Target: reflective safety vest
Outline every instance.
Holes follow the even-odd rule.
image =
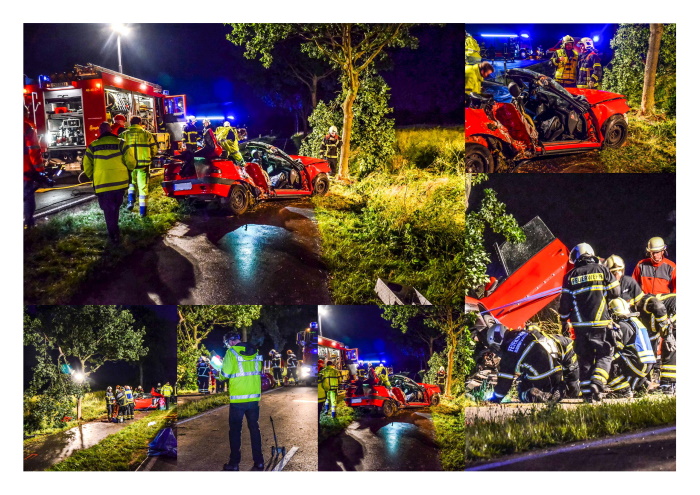
[[[559,48],[554,55],[552,61],[556,69],[555,74],[555,81],[561,84],[575,85],[577,78],[578,61],[579,57],[578,53],[574,50],[572,50],[573,55],[570,58],[564,48]],[[563,57],[564,61],[559,60]]]
[[[161,392],[162,395],[168,397],[172,395],[173,394],[173,390],[172,386],[168,385],[166,385],[162,387]]]
[[[126,402],[127,404],[131,404],[134,403],[133,395],[131,390],[125,390]]]
[[[216,129],[215,134],[216,137],[223,149],[229,153],[229,155],[237,161],[242,161],[243,158],[239,150],[238,138],[235,129],[229,126],[221,126]]]
[[[323,369],[321,373],[322,377],[322,388],[326,391],[337,391],[339,387],[341,375],[341,372],[335,368],[330,366],[328,366]]]
[[[242,346],[229,347],[225,355],[221,375],[229,380],[229,385],[230,403],[239,403],[259,401],[261,394],[262,356],[256,352],[252,355],[244,355],[240,354],[246,349]]]
[[[114,396],[112,392],[106,392],[105,398],[106,402],[107,405],[111,405],[114,400]]]
[[[130,171],[134,169],[136,162],[124,141],[110,133],[106,133],[88,145],[83,159],[82,166],[87,177],[92,180],[94,191],[98,193],[128,188]]]
[[[129,147],[129,153],[136,161],[136,169],[149,167],[153,158],[157,155],[158,146],[155,138],[153,134],[143,128],[139,125],[130,125],[120,136]]]
[[[321,149],[321,154],[327,158],[338,158],[340,150],[342,144],[342,140],[340,136],[336,134],[335,136],[328,134],[323,137]]]
[[[478,64],[468,65],[465,68],[465,93],[469,94],[472,92],[477,93],[481,93],[482,87],[482,82],[484,79],[480,71]]]
[[[183,141],[187,144],[196,145],[199,132],[194,124],[189,123],[184,126],[183,133]]]
[[[128,403],[127,402],[126,396],[122,390],[118,391],[115,398],[119,406],[124,406]]]

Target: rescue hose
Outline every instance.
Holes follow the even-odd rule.
[[[84,185],[92,184],[92,180],[87,182],[81,182],[77,184],[73,185],[58,187],[37,189],[35,192],[40,193],[47,192],[55,190],[67,189],[76,187]]]
[[[534,299],[538,299],[550,296],[555,295],[561,292],[562,288],[560,287],[558,288],[550,289],[546,291],[536,294],[531,295],[516,301],[494,308],[488,309],[479,313],[482,315],[491,312],[511,306],[523,303]]]

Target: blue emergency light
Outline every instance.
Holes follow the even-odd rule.
[[[318,323],[316,322],[311,322],[309,326],[312,329],[318,329]]]

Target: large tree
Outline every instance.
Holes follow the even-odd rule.
[[[259,59],[265,67],[270,67],[273,59],[273,49],[279,41],[295,37],[302,41],[301,48],[310,57],[323,60],[340,71],[344,98],[343,104],[342,145],[339,173],[340,177],[347,177],[353,118],[353,105],[360,87],[360,76],[376,62],[386,56],[386,49],[390,47],[417,47],[417,39],[409,33],[413,24],[300,24],[230,24],[232,30],[227,36],[228,40],[237,45],[246,46],[245,57]]]
[[[44,306],[29,309],[25,312],[24,325],[24,345],[34,347],[37,351],[38,364],[33,371],[33,377],[27,393],[33,395],[41,394],[46,390],[60,402],[60,395],[73,394],[77,400],[77,419],[82,417],[82,401],[84,394],[89,388],[89,377],[108,361],[137,361],[149,351],[144,345],[145,328],[136,328],[134,318],[130,311],[114,306]],[[68,377],[68,369],[73,369],[73,373]]]
[[[247,329],[251,326],[254,321],[260,317],[261,306],[245,305],[224,305],[220,306],[178,306],[178,315],[179,319],[177,327],[178,350],[177,383],[180,387],[192,385],[196,375],[195,371],[197,359],[205,350],[202,345],[203,341],[215,327],[225,327],[240,330],[244,341],[248,339]]]

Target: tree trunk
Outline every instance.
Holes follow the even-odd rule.
[[[654,111],[654,99],[656,75],[661,39],[663,32],[663,24],[650,24],[650,30],[649,47],[647,55],[644,76],[643,90],[641,108],[641,114],[646,115]]]
[[[143,386],[143,381],[144,383],[143,377],[144,373],[143,372],[143,361],[139,361],[139,385]]]
[[[82,397],[78,397],[77,400],[77,415],[76,420],[80,420],[82,416],[82,403],[83,399]]]
[[[357,74],[350,75],[348,92],[342,106],[343,112],[343,120],[342,143],[338,174],[339,178],[347,178],[348,174],[350,149],[351,132],[353,120],[353,105],[358,93],[359,85],[359,78]]]
[[[446,375],[445,394],[447,397],[451,397],[452,376],[453,370],[454,358],[454,354],[456,350],[457,344],[457,340],[454,335],[450,335],[450,343],[447,356],[448,362],[447,372]]]

